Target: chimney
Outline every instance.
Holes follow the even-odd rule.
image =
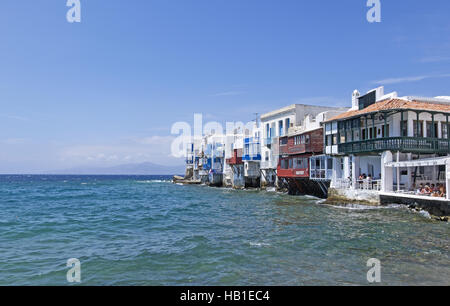
[[[352,96],[352,110],[358,110],[359,108],[359,100],[358,100],[360,96],[360,94],[358,90],[354,90]]]

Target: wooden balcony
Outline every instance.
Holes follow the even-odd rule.
[[[355,142],[352,142],[338,145],[338,154],[352,154],[387,151],[398,151],[408,153],[420,153],[424,154],[441,153],[450,153],[450,139],[423,138],[411,137],[393,137],[389,138],[385,138],[373,139]]]
[[[225,160],[228,165],[236,165],[241,164],[243,163],[242,156],[242,149],[235,149],[233,153],[233,157]]]
[[[291,178],[309,178],[310,174],[309,175],[309,170],[308,168],[304,169],[281,169],[281,167],[278,167],[277,171],[277,175],[278,177]]]

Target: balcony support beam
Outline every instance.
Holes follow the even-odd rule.
[[[387,123],[387,119],[388,115],[386,112],[384,115],[384,138],[387,138],[388,136]]]
[[[373,139],[377,138],[377,134],[375,130],[375,114],[373,114],[372,117],[372,138],[375,138]]]
[[[382,181],[381,191],[386,192],[392,192],[393,190],[393,168],[384,166],[388,163],[392,162],[393,158],[392,153],[389,151],[385,151],[382,153],[381,160],[381,166],[382,164],[381,173],[381,183]]]
[[[420,124],[419,119],[419,112],[416,112],[417,119],[416,122],[416,132],[414,136],[415,137],[419,137],[422,135],[419,135],[419,128]]]

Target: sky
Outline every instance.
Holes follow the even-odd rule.
[[[369,23],[366,18],[367,11],[366,0],[339,1],[267,0],[81,0],[81,23],[69,23],[66,19],[66,0],[1,0],[0,5],[0,173],[38,173],[81,166],[109,166],[129,163],[150,162],[166,165],[182,164],[183,160],[170,156],[170,145],[176,135],[171,135],[171,125],[179,121],[193,122],[194,113],[202,113],[205,121],[251,121],[256,113],[262,113],[295,103],[344,106],[351,106],[351,92],[356,88],[362,93],[381,85],[385,85],[385,92],[397,91],[401,95],[434,96],[450,96],[450,0],[381,0],[381,23]]]

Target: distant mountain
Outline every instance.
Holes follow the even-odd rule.
[[[133,164],[127,164],[109,167],[79,167],[68,169],[62,170],[50,171],[46,174],[62,174],[85,175],[181,175],[185,173],[185,169],[184,166],[166,166],[155,164],[148,162],[143,163]]]

